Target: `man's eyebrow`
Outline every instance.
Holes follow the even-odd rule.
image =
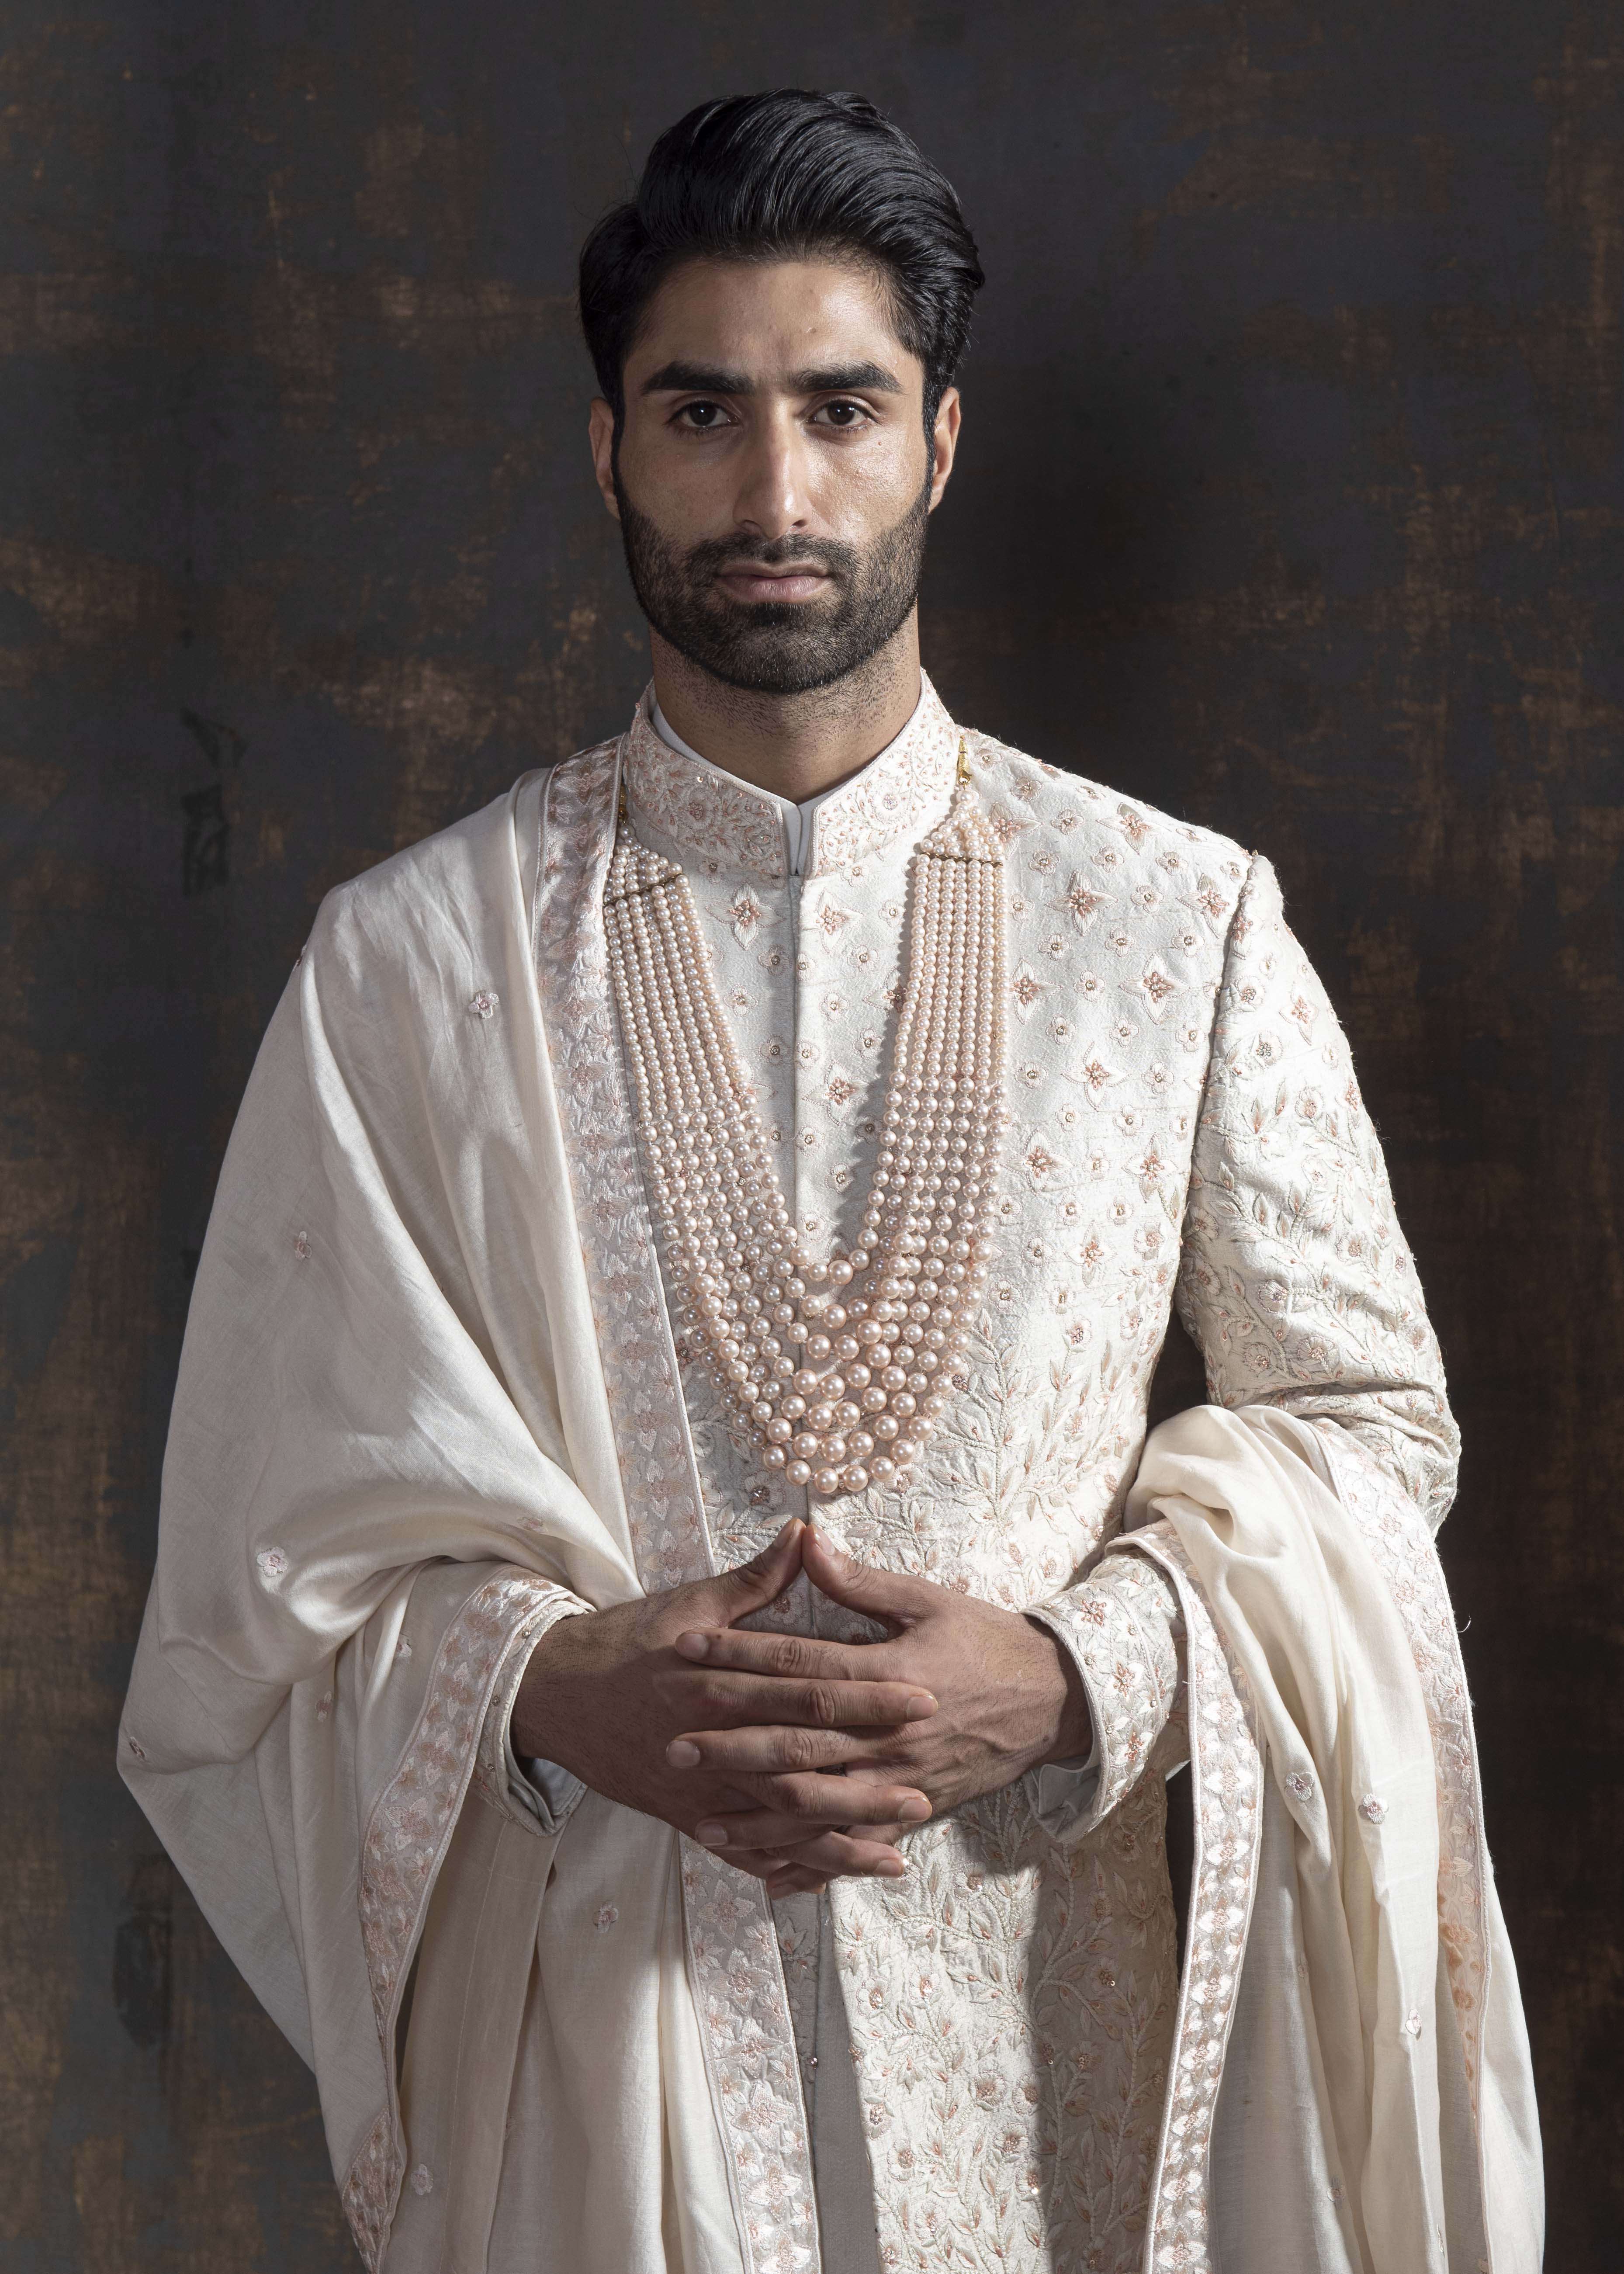
[[[873,361],[804,370],[793,375],[792,385],[796,392],[804,394],[860,391],[899,394],[902,390],[898,379]]]
[[[748,396],[756,391],[752,381],[743,373],[676,359],[657,369],[644,383],[642,391],[644,395],[660,392],[676,391]]]
[[[661,366],[646,380],[641,391],[645,395],[664,392],[686,392],[745,397],[758,392],[748,373],[675,358]],[[898,379],[873,361],[807,369],[790,375],[791,390],[802,395],[860,391],[899,394],[902,390]]]

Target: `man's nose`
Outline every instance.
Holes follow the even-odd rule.
[[[764,418],[754,425],[741,471],[741,482],[734,506],[736,525],[771,542],[807,526],[812,517],[807,487],[807,454],[798,421],[791,415]]]

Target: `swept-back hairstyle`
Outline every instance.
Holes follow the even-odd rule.
[[[591,231],[581,252],[579,286],[581,317],[602,393],[614,411],[617,434],[624,416],[623,368],[650,299],[673,268],[693,258],[779,260],[831,254],[869,266],[884,283],[898,340],[924,364],[927,430],[967,343],[972,298],[984,281],[975,245],[951,185],[900,129],[861,96],[790,89],[713,101],[693,109],[654,142],[634,200],[613,209]]]

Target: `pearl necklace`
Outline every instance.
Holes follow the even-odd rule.
[[[944,1382],[980,1297],[1005,1108],[1003,855],[967,794],[968,767],[960,742],[959,790],[946,819],[918,847],[911,864],[912,916],[907,981],[871,1190],[856,1245],[822,1261],[799,1240],[717,993],[693,896],[681,870],[635,839],[622,817],[605,888],[605,930],[622,1033],[633,1069],[649,1183],[676,1292],[677,1327],[720,1391],[733,1424],[790,1483],[825,1495],[905,1483],[923,1437],[948,1403]]]

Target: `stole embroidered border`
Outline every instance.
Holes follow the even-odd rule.
[[[1475,1738],[1464,1668],[1445,1580],[1431,1531],[1415,1503],[1395,1486],[1359,1441],[1333,1425],[1317,1425],[1342,1501],[1351,1510],[1403,1622],[1424,1693],[1437,1770],[1440,1845],[1439,1916],[1451,1996],[1458,2017],[1475,2124],[1478,2120],[1478,2077],[1483,2019],[1488,1985],[1485,1919],[1486,1849],[1483,1839]]]
[[[1192,1901],[1190,1952],[1176,2028],[1159,2186],[1151,2207],[1147,2274],[1199,2274],[1210,2266],[1207,2147],[1245,1941],[1260,1838],[1262,1757],[1250,1732],[1244,1680],[1228,1655],[1176,1541],[1159,1551],[1142,1540],[1141,1552],[1159,1555],[1179,1585],[1190,1634],[1192,1774],[1197,1778],[1195,1887]],[[1487,1990],[1484,1849],[1475,1743],[1463,1665],[1437,1550],[1421,1513],[1348,1432],[1327,1426],[1320,1430],[1340,1496],[1353,1514],[1404,1623],[1423,1688],[1437,1766],[1440,1835],[1439,1931],[1462,2043],[1481,2171],[1482,2145],[1477,2083],[1483,2014]],[[1249,1849],[1244,1894],[1231,1859]],[[1209,1849],[1215,1824],[1220,1850]]]
[[[1135,1546],[1166,1570],[1180,1593],[1187,1635],[1190,1766],[1194,1794],[1195,1856],[1186,1954],[1169,2059],[1168,2095],[1147,2218],[1146,2274],[1213,2274],[1209,2156],[1214,2118],[1247,1941],[1261,1846],[1263,1756],[1243,1676],[1230,1658],[1180,1546],[1171,1536],[1154,1541],[1141,1537]]]
[[[435,1659],[418,1722],[394,1776],[373,1807],[363,1839],[357,1907],[389,2096],[346,2175],[340,2194],[358,2248],[368,2267],[376,2270],[386,2244],[404,2167],[404,2140],[400,2129],[392,2038],[399,1991],[441,1858],[475,1767],[475,1751],[489,1697],[508,1659],[558,1607],[574,1603],[568,1592],[538,1577],[508,1570],[477,1589],[450,1622]]]
[[[387,2105],[379,2113],[347,2173],[341,2190],[341,2202],[357,2248],[370,2274],[378,2274],[403,2171],[403,2156],[395,2138],[393,2109]]]
[[[536,970],[565,1137],[590,1287],[639,1577],[650,1592],[708,1575],[713,1565],[634,1132],[611,990],[601,893],[613,847],[620,744],[607,744],[556,766],[546,787],[535,931]],[[818,2242],[808,2127],[778,1942],[765,1890],[685,1838],[680,1855],[692,1981],[737,2203],[741,2243],[753,2274],[799,2274],[817,2265]]]

